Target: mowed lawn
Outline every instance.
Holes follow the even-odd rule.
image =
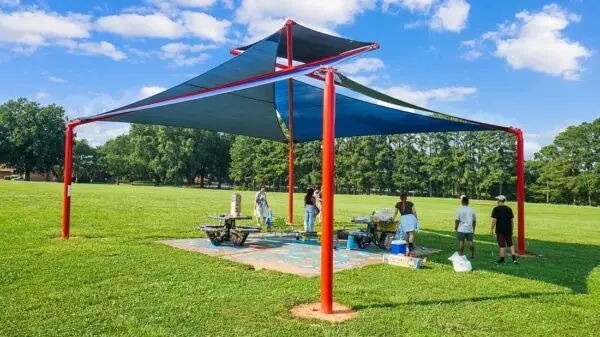
[[[60,241],[62,185],[55,183],[0,182],[0,336],[155,336],[322,336],[463,335],[474,336],[600,336],[600,208],[527,204],[527,250],[543,256],[521,259],[521,265],[496,265],[497,247],[488,232],[492,201],[472,201],[480,220],[477,230],[477,257],[473,262],[474,272],[466,274],[455,273],[447,259],[455,250],[453,219],[458,200],[413,198],[424,229],[417,235],[417,244],[442,249],[442,253],[431,256],[427,269],[415,270],[384,265],[378,265],[336,273],[334,280],[334,299],[359,311],[357,318],[340,324],[293,319],[287,311],[294,305],[319,300],[319,278],[309,278],[250,268],[244,265],[176,249],[155,242],[161,239],[203,236],[193,227],[206,222],[208,213],[228,212],[231,192],[187,188],[98,185],[73,185],[72,240]],[[393,197],[340,195],[335,198],[336,227],[344,226],[352,216],[368,213],[379,208],[391,208],[397,200]],[[286,215],[287,194],[268,193],[275,215]],[[243,213],[251,213],[253,192],[243,192]],[[295,221],[302,222],[301,195],[297,195]]]

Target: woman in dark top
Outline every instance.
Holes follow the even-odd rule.
[[[311,188],[309,188],[304,198],[305,209],[304,230],[306,232],[314,232],[315,211],[315,207],[316,201],[314,195],[314,190]]]
[[[396,233],[396,239],[407,239],[408,244],[409,248],[409,256],[413,255],[414,246],[413,242],[415,237],[414,232],[420,228],[418,221],[417,214],[413,203],[407,200],[407,196],[404,192],[400,197],[400,201],[395,206],[395,210],[394,214],[392,218],[392,222],[394,222],[399,212],[401,216],[400,222],[398,225]]]

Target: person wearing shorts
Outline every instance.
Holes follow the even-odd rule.
[[[405,237],[408,244],[409,251],[407,256],[414,256],[414,249],[415,231],[419,230],[420,228],[414,204],[410,201],[407,200],[407,195],[403,192],[400,197],[400,201],[395,206],[395,211],[392,218],[392,223],[394,223],[398,213],[401,215],[399,223],[396,230],[395,239],[405,239]]]
[[[461,207],[457,209],[455,219],[455,230],[457,234],[457,239],[459,242],[459,254],[464,256],[464,248],[465,240],[469,243],[470,255],[471,260],[475,257],[475,249],[473,240],[476,224],[476,213],[474,209],[469,206],[469,198],[463,195],[461,198]]]
[[[514,217],[513,211],[509,206],[505,205],[506,197],[502,195],[496,197],[498,204],[493,210],[491,215],[492,221],[490,230],[490,234],[496,233],[496,239],[500,249],[500,259],[496,262],[499,264],[505,263],[506,246],[510,249],[513,263],[518,264],[512,238],[513,231]]]

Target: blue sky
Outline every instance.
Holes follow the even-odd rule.
[[[461,116],[523,128],[525,132],[528,156],[549,142],[568,125],[600,118],[600,63],[597,56],[600,46],[600,1],[587,0],[542,1],[538,0],[317,0],[220,0],[54,1],[0,0],[0,102],[19,97],[63,105],[70,117],[96,114],[126,104],[197,75],[231,57],[228,52],[233,47],[274,32],[289,17],[312,28],[359,40],[379,42],[381,49],[347,63],[340,68],[349,75],[394,96]],[[128,130],[127,124],[97,123],[81,127],[78,134],[96,145]]]

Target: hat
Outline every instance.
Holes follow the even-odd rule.
[[[506,197],[503,195],[499,195],[495,197],[495,199],[503,202],[506,201]]]

